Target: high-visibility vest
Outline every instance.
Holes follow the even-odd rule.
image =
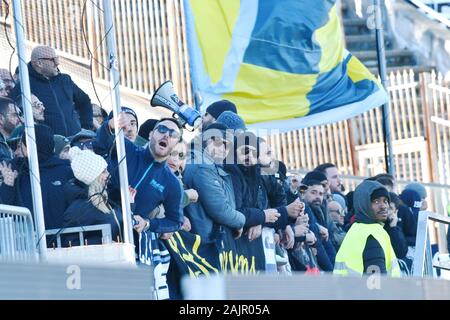
[[[381,246],[384,252],[387,274],[393,277],[400,277],[400,270],[395,253],[392,247],[389,236],[383,228],[383,226],[377,223],[370,224],[354,223],[346,235],[336,256],[334,269],[333,273],[339,275],[356,275],[360,276],[364,274],[363,253],[368,237],[373,236]]]

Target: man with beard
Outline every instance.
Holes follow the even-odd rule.
[[[327,225],[328,221],[327,212],[322,212],[322,205],[325,192],[323,181],[315,180],[316,172],[313,171],[306,174],[302,181],[302,184],[308,186],[303,199],[306,205],[305,210],[309,217],[310,228],[315,235],[320,245],[321,243],[325,251],[318,250],[317,258],[320,267],[326,271],[332,271],[332,266],[334,262],[336,254],[336,250],[330,240],[330,233]]]
[[[383,229],[383,225],[386,223],[389,213],[390,196],[388,191],[384,186],[377,182],[373,181],[364,181],[355,189],[354,196],[354,208],[356,216],[356,222],[352,225],[345,238],[337,254],[334,273],[341,275],[359,275],[376,273],[381,274],[387,274],[394,277],[400,277],[400,271],[395,253],[390,240],[389,234]]]
[[[0,160],[12,160],[13,156],[13,152],[12,151],[7,143],[7,140],[11,135],[13,131],[19,123],[20,121],[17,107],[11,99],[5,98],[0,97]]]
[[[171,118],[162,118],[155,126],[154,130],[150,133],[148,146],[144,148],[135,146],[130,140],[124,138],[125,144],[129,184],[136,192],[134,203],[134,209],[135,217],[139,224],[134,227],[139,232],[146,230],[157,233],[169,233],[178,231],[183,223],[183,212],[181,207],[182,193],[182,188],[177,178],[166,164],[167,159],[175,146],[182,140],[182,128],[176,120]],[[114,119],[110,119],[102,125],[98,131],[95,143],[107,149],[112,149],[114,142]],[[111,184],[113,188],[120,188],[117,156],[116,152],[112,152],[108,170],[111,174]],[[162,203],[165,209],[165,218],[155,218],[149,219],[149,214]],[[121,113],[116,121],[119,128],[128,128],[132,119]]]
[[[340,173],[335,165],[331,163],[326,163],[320,165],[313,170],[321,172],[325,174],[328,180],[330,192],[333,194],[336,193],[342,194],[344,190],[343,182]]]

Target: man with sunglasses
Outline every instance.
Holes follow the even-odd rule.
[[[45,105],[44,115],[45,119],[43,123],[51,127],[56,134],[67,136],[72,136],[79,132],[81,128],[93,130],[93,115],[91,102],[89,96],[76,85],[68,74],[59,73],[59,58],[53,48],[46,46],[36,46],[31,53],[31,60],[28,66],[31,92]],[[20,83],[14,87],[11,93],[11,98],[14,99],[21,95],[21,90]]]
[[[144,148],[136,146],[129,140],[124,138],[125,144],[129,184],[136,192],[134,203],[134,209],[135,217],[138,222],[135,228],[138,233],[147,230],[157,233],[169,233],[179,231],[184,221],[181,205],[183,191],[177,177],[171,171],[166,162],[174,147],[182,140],[182,127],[174,118],[162,118],[155,126],[154,130],[150,133],[148,146]],[[112,189],[120,189],[117,155],[114,148],[114,117],[104,123],[97,131],[97,135],[94,145],[98,144],[103,149],[112,150],[108,170],[111,174]],[[121,113],[117,120],[117,127],[122,130],[130,125],[130,118]],[[150,213],[161,204],[165,207],[165,217],[149,219]]]

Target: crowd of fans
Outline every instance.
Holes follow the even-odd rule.
[[[294,271],[319,272],[333,272],[338,252],[353,224],[381,222],[404,272],[408,273],[411,269],[417,226],[418,211],[427,209],[426,189],[419,183],[410,183],[398,196],[395,192],[395,178],[388,174],[380,174],[365,181],[354,191],[346,192],[338,167],[330,163],[323,164],[302,176],[287,172],[286,166],[275,158],[270,146],[264,139],[247,130],[233,103],[226,100],[216,101],[206,109],[200,133],[188,144],[183,138],[183,129],[174,118],[147,119],[143,124],[131,107],[123,107],[118,120],[90,101],[89,96],[80,89],[69,76],[60,72],[58,57],[52,47],[38,46],[33,50],[28,67],[32,95],[31,102],[35,124],[36,139],[46,230],[62,228],[110,223],[114,241],[122,239],[122,221],[117,156],[114,145],[116,127],[124,131],[129,185],[136,232],[148,230],[158,234],[163,239],[169,239],[177,230],[185,230],[200,235],[203,242],[217,248],[217,256],[221,248],[216,245],[224,228],[230,230],[235,238],[244,237],[250,242],[260,237],[263,227],[274,228],[278,269],[282,274]],[[33,211],[25,135],[23,126],[21,89],[16,77],[6,70],[0,70],[0,203],[26,207]],[[372,264],[387,272],[378,241],[370,238],[364,246],[364,272]],[[90,244],[102,243],[102,239],[97,234],[85,239]],[[54,239],[48,239],[48,245],[52,247]],[[69,245],[76,245],[76,239],[71,239]]]

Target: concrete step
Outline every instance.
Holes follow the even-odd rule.
[[[412,58],[413,56],[412,52],[408,50],[404,49],[395,49],[393,50],[386,50],[385,53],[387,59],[390,58],[397,58],[401,59],[404,58]],[[377,54],[376,50],[369,50],[367,51],[356,51],[352,52],[353,55],[357,57],[362,61],[377,59]]]
[[[357,35],[348,35],[345,37],[346,43],[346,48],[351,51],[363,51],[376,50],[376,37],[374,33],[373,34]],[[393,44],[389,38],[385,37],[385,41],[384,41],[386,49],[392,49]]]

